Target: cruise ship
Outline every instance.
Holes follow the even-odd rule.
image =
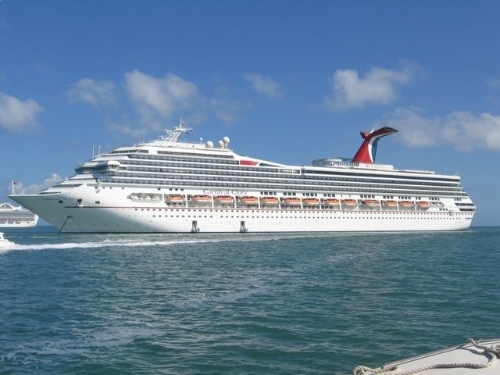
[[[182,120],[174,129],[166,130],[166,134],[154,140],[119,148],[97,156],[76,167],[74,176],[48,189],[36,194],[10,196],[16,201],[56,227],[60,232],[75,233],[191,233],[318,232],[365,231],[442,231],[465,230],[470,227],[476,207],[462,187],[459,175],[438,174],[433,171],[397,169],[393,166],[374,163],[379,139],[398,131],[389,127],[362,133],[363,143],[353,158],[329,158],[314,160],[310,166],[295,166],[239,155],[229,148],[230,139],[226,136],[216,143],[179,141],[180,136],[192,131]]]
[[[5,202],[0,204],[0,228],[14,228],[16,227],[21,228],[32,227],[37,225],[39,219],[38,215],[37,215],[23,207],[19,206],[11,205],[13,204]],[[16,196],[15,185],[17,184],[15,181],[11,181],[11,196]]]
[[[0,203],[0,228],[5,228],[20,227],[18,228],[31,227],[36,226],[38,221],[38,216],[32,212],[22,207],[12,205],[12,204],[6,202],[4,203]]]

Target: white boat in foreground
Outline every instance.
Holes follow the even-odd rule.
[[[12,242],[5,238],[4,239],[4,235],[1,231],[0,234],[0,249],[6,249],[11,247],[15,245],[16,244]]]
[[[428,375],[473,375],[496,375],[500,374],[500,363],[498,360],[500,356],[500,339],[477,341],[470,339],[464,344],[414,357],[384,364],[384,365],[375,369],[363,366],[357,366],[353,371],[353,375],[368,375],[381,374],[390,375],[394,374],[401,375],[419,374]]]

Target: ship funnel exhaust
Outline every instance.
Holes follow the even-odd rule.
[[[397,130],[390,127],[384,127],[374,131],[373,129],[370,133],[364,132],[359,132],[364,140],[357,152],[352,160],[353,163],[359,163],[372,164],[375,162],[377,146],[379,139],[383,137],[391,134],[397,132]]]

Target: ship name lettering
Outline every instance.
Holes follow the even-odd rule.
[[[215,195],[247,195],[247,192],[245,191],[241,191],[225,189],[213,189],[215,190],[209,189],[204,189],[203,192],[204,194]]]

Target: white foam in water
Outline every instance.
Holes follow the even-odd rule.
[[[11,251],[31,250],[78,249],[112,247],[116,246],[123,247],[139,247],[162,246],[169,246],[181,244],[211,243],[232,242],[255,242],[280,240],[288,238],[302,237],[297,235],[284,234],[264,235],[244,235],[230,236],[221,237],[219,236],[200,237],[191,235],[173,239],[165,240],[163,235],[161,240],[156,241],[149,239],[147,240],[120,238],[107,239],[103,241],[79,242],[53,243],[46,243],[31,245],[15,244],[8,248],[0,249],[0,253]]]
[[[184,240],[162,241],[143,241],[121,240],[104,240],[106,241],[92,242],[83,242],[79,243],[75,242],[59,243],[50,243],[31,245],[26,245],[16,244],[8,248],[0,249],[0,252],[27,250],[44,250],[51,249],[49,250],[60,249],[97,248],[111,247],[115,246],[124,247],[144,247],[161,245],[162,246],[169,246],[179,244],[204,243],[205,242],[216,242],[213,240]]]
[[[276,233],[272,234],[244,234],[220,236],[219,234],[209,234],[203,237],[199,234],[193,235],[183,235],[171,234],[159,235],[153,234],[161,239],[157,241],[151,240],[150,236],[146,241],[136,237],[133,239],[117,237],[100,241],[78,242],[54,243],[44,243],[32,245],[15,244],[9,248],[0,249],[0,254],[12,251],[19,251],[26,250],[30,251],[43,250],[85,249],[93,248],[97,249],[107,247],[142,247],[169,246],[183,244],[210,243],[233,242],[258,242],[277,241],[285,239],[308,238],[312,237],[314,238],[326,236],[337,236],[340,234],[329,234],[316,233],[312,234],[298,233]],[[176,237],[168,240],[164,237]],[[54,236],[53,239],[58,239],[58,236]]]

